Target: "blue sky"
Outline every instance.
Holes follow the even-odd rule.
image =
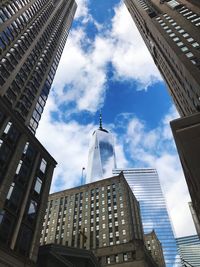
[[[128,167],[155,167],[158,171],[161,183],[175,231],[178,236],[194,234],[194,228],[187,203],[190,199],[174,144],[169,126],[169,120],[179,117],[169,97],[167,89],[124,4],[118,0],[102,1],[92,0],[77,0],[78,6],[75,19],[66,44],[54,81],[53,85],[37,134],[39,139],[58,162],[58,166],[55,171],[51,189],[52,192],[79,185],[80,183],[82,167],[87,167],[88,150],[91,134],[98,126],[99,109],[102,110],[104,127],[113,133],[115,141],[117,164],[119,168]]]

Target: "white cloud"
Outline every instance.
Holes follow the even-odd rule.
[[[56,89],[54,93],[57,100],[58,104],[67,103],[74,103],[74,107],[68,112],[78,112],[84,110],[94,112],[101,107],[104,100],[105,94],[107,87],[107,67],[110,62],[114,68],[115,79],[137,80],[139,89],[145,89],[157,80],[160,80],[160,76],[147,49],[144,44],[124,4],[118,5],[115,9],[115,15],[113,19],[109,30],[95,21],[89,12],[87,0],[78,1],[79,6],[76,18],[82,22],[81,26],[71,30],[61,59],[53,85]],[[88,37],[86,31],[87,23],[93,23],[99,31],[96,35],[93,42]],[[83,20],[88,22],[83,22]]]
[[[55,158],[58,162],[53,181],[51,191],[60,190],[78,185],[80,183],[82,167],[87,165],[87,157],[90,135],[94,128],[94,124],[84,125],[79,124],[75,121],[71,121],[67,124],[61,119],[68,116],[73,112],[80,112],[84,109],[94,113],[103,103],[107,86],[107,67],[109,62],[113,65],[115,73],[115,79],[126,80],[137,80],[140,89],[145,89],[154,82],[161,79],[159,74],[124,4],[118,5],[115,9],[115,15],[112,21],[111,28],[103,32],[104,26],[99,24],[92,18],[88,8],[89,0],[78,0],[78,9],[75,17],[82,22],[82,26],[72,30],[69,35],[57,73],[54,82],[54,87],[48,100],[43,117],[38,130],[37,135],[42,143]],[[171,132],[168,125],[168,120],[174,117],[174,109],[163,120],[160,126],[155,129],[147,130],[144,123],[137,118],[131,118],[130,114],[126,114],[127,118],[123,126],[127,127],[127,132],[125,136],[117,137],[119,141],[116,146],[116,154],[118,167],[126,167],[128,164],[125,154],[129,145],[129,155],[142,166],[146,165],[157,168],[166,197],[171,216],[174,222],[177,235],[194,233],[194,229],[192,223],[187,204],[189,197],[179,162],[176,155],[171,152],[174,146],[171,137]],[[92,43],[85,31],[88,22],[93,23],[99,31]],[[75,106],[70,110],[65,111],[60,110],[60,105],[65,103],[68,108],[69,103],[74,103]],[[51,116],[51,113],[56,111],[59,117],[59,121],[54,121]],[[123,152],[122,143],[126,148]],[[191,228],[187,227],[191,224]]]
[[[143,40],[138,31],[127,9],[123,2],[115,8],[115,15],[112,21],[112,25],[111,38],[113,38],[114,47],[112,59],[112,63],[116,70],[116,75],[120,79],[134,79],[138,81],[140,85],[140,89],[145,89],[157,80],[161,80],[161,77],[145,45]]]
[[[51,192],[59,191],[62,190],[80,185],[81,179],[82,169],[84,166],[87,171],[87,164],[88,156],[89,144],[91,140],[91,136],[93,132],[98,126],[93,124],[83,125],[76,122],[72,120],[67,123],[62,120],[62,113],[63,111],[59,109],[56,103],[56,99],[52,92],[49,97],[44,113],[37,132],[37,137],[44,146],[55,159],[59,163],[55,169],[55,170],[51,187]],[[122,144],[118,143],[116,145],[117,158],[118,162],[128,165],[127,164],[124,153]],[[52,118],[52,112],[58,113],[60,120],[56,121]],[[107,175],[112,177],[112,168],[110,168],[110,172],[108,171]],[[105,128],[108,129],[111,127],[108,125],[104,125]]]
[[[84,21],[86,21],[89,16],[89,12],[88,8],[89,0],[76,0],[77,6],[76,15],[75,13],[75,18],[78,19],[84,18]]]
[[[144,122],[133,116],[132,118],[125,113],[126,121],[128,116],[129,120],[126,134],[124,137],[125,142],[124,146],[126,147],[127,152],[132,158],[136,165],[143,167],[143,166],[156,168],[158,172],[162,187],[166,200],[170,216],[173,222],[176,234],[178,236],[190,235],[195,233],[194,227],[188,204],[190,200],[189,194],[179,159],[177,155],[169,124],[169,121],[178,116],[173,107],[164,118],[159,126],[152,130],[147,130]]]

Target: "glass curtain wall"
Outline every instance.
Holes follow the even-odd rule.
[[[180,260],[177,249],[176,242],[164,198],[160,184],[158,175],[155,169],[144,168],[138,169],[132,168],[130,169],[114,169],[113,172],[114,175],[118,174],[122,171],[127,181],[133,192],[140,204],[141,214],[144,233],[150,233],[154,229],[158,238],[162,245],[164,257],[165,259],[166,267],[176,267],[180,266]]]

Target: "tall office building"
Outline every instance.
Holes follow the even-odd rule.
[[[200,85],[200,4],[198,0],[124,0],[127,7],[157,66],[168,86],[169,92],[172,97],[178,111],[182,118],[171,122],[171,126],[189,190],[193,204],[194,209],[200,224],[200,185],[199,178],[200,174],[199,163],[200,151],[199,149],[200,145],[199,137],[200,125],[199,127],[200,119]]]
[[[46,102],[53,79],[64,47],[76,8],[76,4],[74,0],[16,0],[15,1],[1,0],[0,21],[0,52],[1,56],[0,65],[0,85],[1,87],[0,96],[4,98],[6,103],[31,130],[34,133],[37,127]]]
[[[8,0],[1,0],[0,13],[0,95],[0,266],[18,267],[25,266],[34,266],[37,258],[41,226],[52,177],[56,162],[34,136],[42,112],[47,99],[50,87],[66,40],[76,7],[74,0]]]
[[[167,84],[171,96],[181,116],[190,115],[200,110],[200,55],[199,51],[200,47],[200,6],[198,1],[184,0],[124,0],[125,3],[131,15],[153,58],[155,63]]]
[[[116,168],[116,163],[114,146],[114,142],[112,134],[102,127],[102,118],[100,113],[100,121],[99,128],[93,132],[92,138],[89,150],[88,160],[87,175],[86,179],[87,183],[93,182],[97,180],[102,179],[106,177],[111,174],[113,168]]]
[[[199,236],[195,235],[191,236],[189,236],[177,238],[176,240],[178,247],[178,249],[180,253],[182,265],[184,267],[199,267],[200,265],[200,241]]]
[[[53,243],[74,247],[84,248],[92,250],[95,255],[99,260],[100,266],[107,266],[107,265],[123,267],[135,266],[140,267],[153,267],[157,266],[145,248],[143,238],[143,232],[139,209],[139,205],[124,177],[122,173],[120,175],[95,182],[74,188],[51,194],[49,198],[43,225],[41,240],[41,245]]]
[[[156,169],[144,168],[132,168],[128,169],[117,169],[113,170],[113,175],[119,174],[122,170],[126,180],[140,204],[140,208],[144,233],[147,234],[154,230],[158,238],[162,245],[165,262],[167,267],[179,266],[180,262],[177,249],[175,238],[166,206],[164,197],[161,188],[158,175]]]

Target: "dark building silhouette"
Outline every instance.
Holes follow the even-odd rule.
[[[10,1],[1,0],[0,13],[0,107],[0,266],[18,267],[25,266],[34,266],[37,259],[42,222],[52,177],[56,162],[35,137],[34,134],[41,116],[66,40],[76,8],[75,0],[18,0]]]
[[[68,247],[60,245],[53,244],[49,244],[49,245],[40,246],[38,258],[37,267],[73,267],[100,267],[98,260],[91,251],[86,250],[84,249]]]
[[[196,220],[195,225],[200,225],[200,179],[199,181],[200,173],[200,166],[199,162],[200,150],[200,113],[196,113],[196,114],[175,120],[171,122],[171,127],[176,145],[178,150],[186,180],[190,194],[192,202],[192,206],[194,210]]]

